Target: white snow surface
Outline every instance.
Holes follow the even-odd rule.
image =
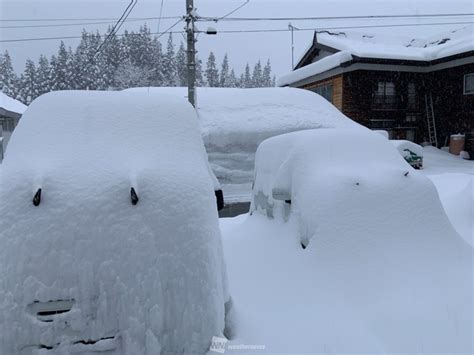
[[[228,299],[225,269],[212,179],[209,175],[205,150],[194,110],[184,99],[162,93],[104,92],[55,92],[41,96],[29,106],[13,135],[1,170],[0,195],[0,346],[0,354],[18,354],[25,346],[35,350],[41,345],[53,347],[48,353],[61,354],[77,351],[113,349],[108,354],[152,354],[203,353],[207,351],[212,337],[222,335],[225,321],[225,303]],[[35,302],[46,302],[73,299],[72,311],[57,316],[55,322],[43,323],[29,310]],[[38,207],[33,206],[32,199],[38,188],[42,188],[42,201]],[[130,202],[130,188],[135,187],[140,200],[135,207]],[[75,343],[97,341],[95,345]]]
[[[454,28],[448,32],[437,33],[425,38],[421,38],[411,37],[397,33],[390,34],[359,32],[339,32],[335,34],[321,33],[317,33],[317,41],[322,44],[336,49],[342,51],[347,51],[353,55],[360,57],[422,61],[430,61],[474,50],[473,25],[467,25]]]
[[[467,52],[474,50],[474,25],[458,26],[451,31],[434,34],[425,38],[417,38],[397,33],[392,34],[384,33],[362,32],[353,31],[345,32],[317,32],[317,43],[336,49],[338,52],[280,77],[278,81],[278,86],[289,85],[304,79],[330,70],[352,60],[353,56],[365,58],[373,58],[416,61],[431,61]]]
[[[27,107],[27,106],[22,103],[19,101],[12,98],[8,96],[4,93],[0,91],[0,108],[2,108],[11,112],[22,114],[23,114]]]
[[[286,86],[312,76],[322,73],[340,66],[342,64],[350,61],[353,59],[351,53],[348,51],[341,51],[331,55],[323,58],[315,62],[293,71],[282,76],[278,79],[277,84],[279,86]]]
[[[220,182],[224,184],[250,184],[253,178],[255,153],[258,146],[265,139],[281,134],[300,130],[318,128],[364,128],[348,118],[322,97],[310,91],[292,88],[268,88],[248,89],[216,88],[197,88],[197,110],[204,141],[211,166]],[[126,91],[139,92],[147,91],[162,94],[172,94],[182,97],[187,97],[187,88],[135,88]]]
[[[285,220],[285,202],[268,199],[268,204],[273,204],[274,218],[266,218],[264,209],[258,208],[252,216],[221,221],[231,292],[234,300],[235,344],[264,344],[269,353],[472,353],[472,284],[472,249],[453,228],[444,211],[434,185],[421,173],[411,168],[388,141],[378,133],[338,129],[296,132],[269,139],[259,147],[256,160],[255,195],[287,190],[291,198],[290,212]],[[301,246],[301,241],[310,242],[304,251]]]

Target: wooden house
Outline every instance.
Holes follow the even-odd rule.
[[[426,39],[419,39],[393,35],[387,35],[321,31],[314,34],[312,44],[299,61],[292,72],[280,78],[278,86],[290,86],[311,90],[325,97],[350,118],[370,128],[387,130],[393,139],[406,139],[420,143],[427,142],[443,147],[452,134],[466,134],[467,141],[466,148],[474,156],[473,132],[474,128],[474,45],[473,26],[467,26]]]

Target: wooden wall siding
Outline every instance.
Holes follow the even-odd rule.
[[[343,109],[343,75],[338,75],[331,78],[319,82],[306,85],[301,87],[302,89],[313,90],[319,87],[331,84],[333,85],[333,89],[332,104],[337,108],[342,111]]]

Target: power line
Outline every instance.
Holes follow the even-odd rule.
[[[294,30],[301,31],[320,31],[329,30],[352,29],[377,28],[400,27],[409,27],[424,26],[447,25],[455,25],[472,24],[472,22],[452,22],[450,23],[447,22],[443,23],[436,23],[414,24],[409,24],[375,25],[351,26],[323,27],[313,28],[299,28]],[[262,29],[240,30],[226,30],[218,31],[219,34],[234,33],[260,33],[283,32],[288,32],[291,30],[287,28],[285,29]]]
[[[181,19],[179,20],[164,31],[165,32],[159,33],[150,33],[153,34],[158,34],[158,37],[155,38],[158,39],[162,37],[164,35],[168,33],[182,33],[185,31],[170,32],[173,28],[183,21],[183,19]]]
[[[157,32],[160,32],[160,27],[162,16],[163,10],[164,0],[161,0],[160,10],[158,22],[157,27]]]
[[[120,18],[114,17],[107,17],[105,18],[45,18],[41,19],[37,18],[33,19],[26,19],[22,18],[16,19],[0,19],[0,22],[44,22],[67,21],[108,21],[114,23]],[[136,21],[152,19],[159,19],[159,17],[134,17],[132,18],[128,18],[127,21]],[[183,16],[169,16],[167,17],[162,17],[162,19],[177,19]]]
[[[320,31],[327,30],[350,29],[378,28],[397,27],[435,26],[442,25],[461,25],[472,24],[472,22],[439,22],[437,23],[427,23],[419,24],[421,23],[401,24],[369,25],[357,26],[339,26],[329,27],[307,28],[299,28],[294,30],[301,31]],[[59,37],[50,37],[28,38],[12,39],[0,40],[0,43],[22,42],[35,41],[55,40],[74,39],[79,39],[83,36],[63,36]],[[287,28],[284,29],[260,29],[238,30],[223,30],[217,33],[260,33],[283,32],[291,31]],[[153,35],[159,35],[158,38],[167,33],[178,34],[185,33],[182,31],[169,31],[182,21],[181,19],[164,31],[159,33],[149,33]],[[141,35],[138,33],[130,33],[127,35]],[[118,37],[125,36],[122,34],[117,34]],[[203,33],[206,31],[201,31],[198,33]]]
[[[412,18],[428,18],[451,17],[459,17],[474,16],[474,13],[452,13],[450,14],[424,14],[402,15],[371,15],[349,16],[331,16],[309,17],[246,17],[235,18],[227,17],[223,18],[209,17],[200,17],[196,19],[199,21],[270,21],[295,21],[302,20],[300,21],[319,20],[336,20],[359,19],[379,19]]]
[[[90,25],[113,24],[117,21],[100,21],[98,22],[80,22],[74,23],[54,24],[50,24],[28,25],[14,25],[0,26],[0,28],[4,29],[23,28],[42,28],[65,27],[79,26]],[[127,19],[123,22],[137,22],[149,20],[160,20],[159,17],[151,17],[149,18],[131,19]],[[161,19],[178,19],[181,17],[162,17]]]

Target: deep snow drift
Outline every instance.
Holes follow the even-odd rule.
[[[221,335],[224,329],[224,304],[228,298],[222,249],[212,180],[209,175],[204,147],[195,112],[185,100],[166,94],[121,92],[56,92],[42,96],[33,102],[24,115],[12,139],[1,170],[0,204],[0,354],[30,353],[41,347],[55,349],[50,353],[89,352],[107,349],[116,349],[107,353],[128,354],[203,353],[208,349],[212,336]],[[41,203],[36,208],[31,201],[39,187],[42,191]],[[131,202],[131,187],[135,188],[139,200],[135,207]],[[62,314],[51,314],[51,307],[58,307]]]
[[[234,299],[236,344],[265,344],[267,352],[313,353],[472,353],[472,249],[453,229],[442,207],[435,188],[427,178],[410,167],[388,141],[376,133],[332,130],[315,130],[294,133],[270,139],[262,144],[257,153],[255,195],[268,196],[266,208],[260,207],[249,217],[221,221],[231,290]],[[292,204],[272,199],[273,192],[280,198],[287,192]],[[274,219],[266,217],[269,205],[273,211]],[[306,243],[306,250],[300,245]]]
[[[259,144],[264,140],[273,136],[294,131],[313,128],[339,128],[362,127],[345,116],[325,99],[311,91],[291,88],[232,89],[228,88],[197,88],[197,110],[204,141],[211,165],[219,180],[224,184],[250,184],[253,176],[255,152]],[[174,94],[184,98],[187,94],[186,88],[135,88],[127,91],[141,92],[145,91],[163,94]]]

